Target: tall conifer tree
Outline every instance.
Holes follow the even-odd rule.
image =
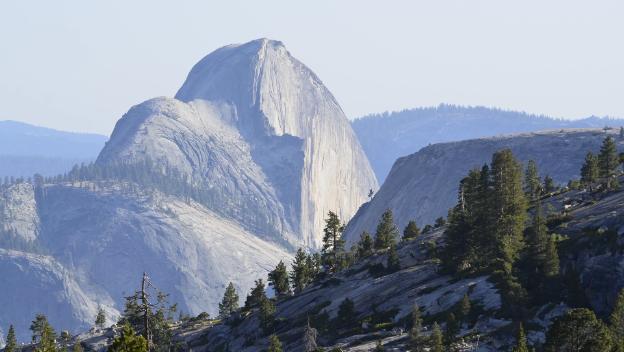
[[[541,181],[538,174],[537,166],[534,160],[529,160],[526,167],[524,183],[525,192],[527,196],[530,200],[534,200],[538,197],[541,190]]]
[[[327,267],[329,272],[337,272],[339,265],[339,260],[344,251],[344,241],[342,238],[342,233],[344,229],[344,226],[341,222],[337,214],[332,211],[328,211],[328,217],[325,221],[322,254],[323,264]]]
[[[607,189],[614,189],[618,187],[617,174],[617,169],[619,166],[619,160],[616,147],[615,142],[609,135],[604,140],[600,150],[600,153],[598,157],[599,169],[599,174],[604,184]]]
[[[375,249],[381,250],[386,249],[395,244],[398,236],[398,230],[394,222],[392,211],[388,208],[382,215],[377,227],[375,235]]]
[[[585,158],[584,163],[581,169],[581,184],[586,187],[590,186],[597,181],[598,177],[599,177],[598,158],[588,151]]]
[[[6,339],[6,344],[4,350],[4,352],[16,352],[17,348],[17,342],[14,327],[13,325],[10,325],[8,333]]]
[[[521,166],[508,148],[493,154],[491,167],[492,187],[492,200],[491,208],[494,221],[494,237],[497,257],[491,260],[500,261],[499,269],[510,276],[513,263],[517,260],[519,253],[523,246],[523,233],[525,225],[527,204],[522,186]]]
[[[234,286],[232,282],[230,282],[227,287],[224,293],[223,299],[219,305],[219,316],[222,320],[232,315],[239,307],[239,297]]]
[[[277,296],[282,296],[287,295],[290,291],[289,281],[287,269],[285,264],[281,260],[277,265],[275,269],[268,274],[268,281],[270,286],[272,286]]]

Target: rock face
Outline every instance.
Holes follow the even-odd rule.
[[[384,181],[397,158],[409,155],[430,144],[488,137],[497,135],[555,129],[584,128],[601,128],[605,126],[618,127],[624,125],[624,120],[618,119],[592,117],[574,120],[557,119],[543,116],[483,107],[463,107],[442,104],[437,107],[412,109],[395,112],[365,116],[354,120],[352,125],[368,157],[380,183]]]
[[[199,204],[186,201],[154,191],[131,190],[131,186],[112,182],[46,185],[36,200],[37,210],[34,214],[41,223],[37,243],[46,255],[7,250],[0,251],[0,273],[3,278],[9,278],[9,288],[0,293],[0,301],[13,308],[0,315],[0,327],[15,323],[20,339],[26,340],[29,323],[35,313],[44,312],[58,329],[68,329],[75,331],[92,325],[98,304],[107,309],[108,323],[113,323],[123,309],[123,298],[138,289],[141,273],[148,272],[155,287],[170,294],[170,301],[179,303],[181,311],[195,314],[205,310],[214,316],[226,285],[232,281],[243,298],[255,279],[262,277],[280,260],[290,261],[291,256],[284,248],[265,241],[246,231],[238,224],[222,217]],[[29,202],[23,202],[24,215],[35,200],[31,198]],[[20,296],[20,305],[8,303]]]
[[[206,311],[214,316],[228,281],[234,282],[242,301],[255,279],[263,277],[281,260],[288,262],[295,247],[318,248],[321,243],[323,220],[329,210],[334,210],[345,220],[351,217],[377,183],[374,175],[349,123],[335,99],[312,72],[289,54],[281,43],[263,39],[244,44],[224,47],[207,56],[195,66],[175,98],[156,98],[135,106],[119,120],[111,137],[97,159],[96,166],[107,167],[150,161],[155,165],[153,172],[172,170],[192,186],[208,195],[199,205],[188,197],[172,195],[155,187],[103,177],[80,181],[63,181],[34,187],[25,183],[3,188],[0,195],[0,240],[0,248],[19,250],[19,255],[5,258],[6,266],[0,268],[0,277],[16,272],[11,258],[37,256],[41,270],[21,270],[25,282],[32,282],[31,292],[20,305],[49,315],[51,321],[61,324],[56,328],[74,330],[92,324],[94,308],[99,304],[109,311],[109,323],[123,310],[123,298],[137,289],[141,275],[146,271],[158,289],[170,294],[170,301],[178,303],[182,312],[195,314]],[[0,327],[14,322],[21,337],[26,336],[31,312],[16,309],[0,316]],[[0,300],[15,299],[26,286],[16,285],[16,291],[0,291]],[[81,299],[66,287],[80,287]],[[64,313],[52,308],[55,304],[64,307]],[[51,284],[37,286],[39,280]]]
[[[98,158],[100,163],[149,157],[159,162],[168,163],[214,193],[214,209],[225,216],[234,218],[246,228],[268,238],[283,236],[290,244],[318,247],[321,239],[323,220],[329,210],[334,210],[344,219],[349,219],[366,199],[368,191],[377,187],[376,179],[349,123],[335,99],[313,72],[290,55],[280,42],[263,39],[244,44],[227,46],[212,53],[195,65],[174,99],[160,98],[136,106],[119,121],[108,143]]]
[[[504,148],[510,148],[516,157],[524,163],[531,159],[536,161],[541,178],[549,174],[557,183],[564,184],[571,179],[578,178],[585,155],[589,151],[597,153],[606,133],[601,129],[581,129],[579,130],[549,131],[438,144],[426,147],[414,154],[398,159],[395,163],[388,177],[371,202],[365,204],[347,226],[346,235],[350,243],[354,242],[364,230],[373,233],[381,215],[387,208],[393,211],[397,225],[402,230],[410,220],[414,219],[420,227],[432,223],[439,216],[446,216],[448,209],[455,205],[457,200],[457,189],[459,182],[471,169],[490,162],[493,153]],[[615,128],[607,133],[616,134]],[[619,146],[623,141],[618,141]]]

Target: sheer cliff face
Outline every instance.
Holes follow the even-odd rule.
[[[382,213],[387,209],[392,209],[395,220],[401,231],[412,218],[421,228],[426,224],[433,224],[435,218],[447,215],[448,209],[455,205],[457,198],[457,189],[459,182],[471,169],[490,162],[493,153],[504,148],[510,148],[516,157],[525,165],[528,160],[532,159],[536,161],[541,178],[549,174],[557,183],[566,184],[568,180],[579,177],[580,169],[587,151],[598,152],[606,133],[601,129],[583,129],[531,133],[500,137],[477,139],[458,142],[436,144],[423,148],[418,152],[397,160],[386,180],[371,202],[362,206],[347,227],[346,235],[350,243],[356,242],[363,230],[373,232]],[[615,129],[608,133],[616,133]]]
[[[329,210],[336,211],[345,220],[351,217],[366,198],[368,190],[376,187],[376,179],[348,121],[335,99],[318,78],[304,65],[292,57],[280,42],[261,39],[244,44],[227,46],[212,53],[195,65],[174,99],[162,98],[146,102],[133,108],[118,123],[109,142],[100,155],[98,162],[148,157],[171,165],[192,177],[193,181],[215,193],[214,210],[265,238],[283,239],[292,245],[319,247],[324,217]]]

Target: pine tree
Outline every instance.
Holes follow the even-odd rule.
[[[36,343],[40,340],[47,325],[49,325],[46,316],[42,314],[37,314],[35,318],[36,319],[32,321],[30,328],[32,332],[32,343]]]
[[[281,342],[278,337],[277,335],[271,335],[269,339],[269,341],[268,352],[281,352],[283,351]]]
[[[524,187],[525,193],[530,200],[535,200],[539,195],[541,191],[541,181],[538,174],[537,166],[534,160],[529,160],[526,167],[524,183]]]
[[[43,323],[43,328],[40,335],[38,344],[35,348],[35,352],[57,352],[56,343],[56,334],[54,330],[50,324],[46,320],[44,324]]]
[[[282,296],[287,295],[290,291],[288,273],[285,264],[281,260],[274,270],[268,274],[268,281],[270,286],[272,286],[277,296]]]
[[[375,249],[380,250],[384,250],[395,244],[398,236],[398,231],[394,223],[392,211],[388,208],[383,214],[377,227],[375,237]]]
[[[308,257],[301,247],[299,248],[295,256],[295,258],[292,264],[292,269],[290,275],[290,280],[292,284],[294,292],[297,293],[301,292],[307,285],[309,281],[309,266],[307,265]]]
[[[495,220],[493,235],[496,248],[496,260],[500,261],[498,269],[503,271],[507,276],[511,276],[511,267],[516,260],[523,245],[523,235],[526,219],[526,212],[527,206],[525,197],[522,187],[521,167],[509,149],[505,149],[493,155],[491,167],[492,185],[492,215]]]
[[[618,347],[618,351],[624,351],[624,288],[618,294],[614,306],[613,310],[609,318],[610,328],[613,336],[614,342]]]
[[[434,322],[430,339],[429,347],[431,352],[445,352],[445,349],[443,341],[443,335],[441,330],[440,327],[437,322]]]
[[[323,239],[322,256],[324,266],[327,267],[329,272],[337,272],[339,265],[339,257],[344,250],[344,240],[341,238],[344,227],[336,213],[329,211],[328,213],[328,217],[325,221],[324,235]]]
[[[553,178],[548,175],[546,175],[544,179],[544,188],[545,192],[549,194],[554,192],[557,190],[557,186],[555,184]]]
[[[549,236],[546,249],[544,261],[542,265],[542,272],[546,278],[551,278],[555,276],[559,275],[560,265],[558,251],[557,247],[557,243],[554,237]]]
[[[424,339],[421,334],[422,328],[422,320],[420,311],[419,306],[415,303],[412,310],[412,326],[409,333],[410,342],[411,350],[414,352],[424,352]]]
[[[516,341],[516,345],[512,350],[512,352],[529,352],[529,350],[525,333],[522,322],[521,324],[520,322],[518,329],[518,331]]]
[[[608,190],[618,188],[617,173],[617,169],[619,166],[619,161],[615,141],[608,135],[604,140],[600,150],[600,153],[598,157],[599,171],[599,176],[602,178],[605,185]]]
[[[460,301],[458,313],[461,320],[465,322],[469,316],[472,308],[472,305],[469,297],[467,293],[463,295],[463,297],[461,301]]]
[[[337,316],[338,326],[344,328],[351,328],[357,326],[357,314],[355,310],[355,306],[353,301],[346,297],[339,306],[339,310]]]
[[[584,163],[581,169],[581,184],[586,187],[591,187],[592,184],[596,182],[599,176],[598,158],[589,151],[586,155]]]
[[[108,352],[148,352],[148,344],[146,339],[142,336],[135,333],[130,324],[126,323],[122,329],[121,335],[115,338],[111,346],[109,347]]]
[[[372,255],[373,251],[373,244],[374,246],[373,240],[371,236],[367,231],[363,231],[363,232],[360,237],[360,239],[357,245],[357,254],[358,258],[364,258],[369,256]]]
[[[98,307],[98,312],[95,321],[95,326],[101,329],[103,329],[106,323],[106,316],[104,311],[102,307]]]
[[[317,342],[316,342],[318,334],[317,330],[310,325],[310,320],[308,317],[306,328],[305,326],[303,339],[304,347],[304,352],[313,352],[317,351],[318,347]]]
[[[416,221],[412,220],[410,220],[407,224],[403,230],[403,239],[404,241],[411,240],[419,236],[420,234],[420,230],[416,224]]]
[[[548,233],[548,228],[542,211],[541,202],[537,201],[535,209],[532,224],[527,230],[527,263],[531,268],[529,278],[529,283],[541,290],[546,281],[559,274],[559,259],[555,241]]]
[[[265,285],[262,279],[255,280],[255,286],[247,297],[245,303],[245,309],[251,309],[257,307],[259,307],[263,300],[267,299],[265,289]]]
[[[219,304],[219,319],[225,319],[232,315],[236,311],[238,310],[239,306],[239,297],[234,286],[232,282],[230,282],[225,290],[224,295],[222,300]]]
[[[400,259],[397,253],[396,246],[394,244],[390,246],[390,250],[388,251],[387,262],[386,266],[388,271],[388,272],[392,273],[397,271],[400,270]]]
[[[17,342],[14,327],[13,325],[10,325],[8,333],[6,339],[6,344],[4,350],[4,352],[16,352],[17,348]]]
[[[320,253],[315,253],[307,256],[305,261],[307,276],[307,280],[306,285],[307,285],[314,281],[319,276],[322,271],[322,261]]]
[[[268,298],[265,297],[261,299],[260,305],[259,312],[260,325],[264,332],[267,333],[272,329],[275,318],[275,314],[276,310],[274,303]]]
[[[570,309],[566,314],[553,321],[546,335],[546,339],[544,351],[551,352],[585,351],[590,352],[599,352],[610,351],[613,347],[613,342],[610,334],[608,330],[601,321],[597,319],[593,311],[583,308]]]

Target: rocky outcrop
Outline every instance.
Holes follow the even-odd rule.
[[[0,295],[0,301],[11,307],[0,316],[0,326],[15,325],[20,337],[26,337],[29,324],[35,313],[44,312],[58,329],[78,330],[92,325],[98,304],[109,310],[108,322],[113,323],[123,309],[124,297],[131,294],[139,287],[141,275],[145,271],[149,274],[155,287],[170,294],[170,301],[178,303],[180,310],[192,314],[207,311],[214,316],[226,285],[231,281],[242,295],[249,290],[255,279],[262,277],[281,260],[289,261],[291,256],[286,250],[270,242],[263,241],[234,222],[222,217],[199,204],[163,194],[154,190],[142,190],[136,185],[113,182],[83,183],[47,185],[36,203],[37,212],[33,213],[41,220],[38,242],[45,251],[46,256],[13,251],[0,252],[0,274],[10,282]],[[20,297],[19,305],[9,304],[16,297]],[[31,198],[25,205],[32,204],[35,200]]]
[[[412,154],[431,144],[487,137],[499,135],[547,130],[578,128],[600,128],[607,126],[619,128],[624,125],[624,119],[590,117],[581,119],[558,119],[545,116],[478,106],[473,107],[442,104],[436,107],[418,108],[380,114],[369,115],[353,120],[352,125],[359,139],[380,183],[384,182],[394,163],[398,158]]]
[[[373,233],[382,213],[387,209],[392,210],[400,230],[413,218],[420,227],[432,223],[437,217],[446,216],[448,210],[457,202],[457,188],[460,180],[467,174],[469,170],[490,162],[493,153],[504,148],[510,148],[516,157],[524,163],[531,159],[535,160],[542,177],[549,174],[558,184],[566,184],[568,180],[578,178],[585,155],[589,151],[597,153],[605,136],[605,131],[601,129],[582,129],[539,132],[431,145],[411,155],[398,159],[395,163],[388,177],[373,199],[362,207],[348,225],[346,235],[350,243],[354,242],[364,230]],[[613,129],[608,132],[614,134],[618,131]],[[618,137],[618,145],[622,144]]]

